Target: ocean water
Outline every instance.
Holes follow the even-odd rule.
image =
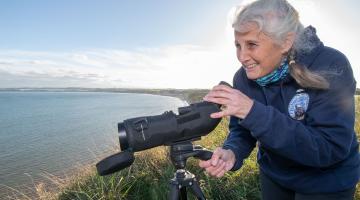
[[[14,189],[27,193],[34,189],[34,184],[41,182],[46,182],[46,174],[63,175],[88,164],[93,163],[114,151],[114,146],[118,146],[117,123],[121,122],[126,119],[141,116],[161,114],[166,111],[171,110],[177,113],[177,108],[187,104],[176,98],[143,94],[106,93],[94,92],[0,92],[0,199],[6,195]]]

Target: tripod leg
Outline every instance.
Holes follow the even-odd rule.
[[[168,198],[170,200],[179,200],[179,191],[178,184],[174,183],[175,182],[170,182],[169,184],[170,188],[170,192]]]
[[[200,200],[206,200],[206,199],[200,187],[198,182],[195,180],[194,180],[191,185],[190,187],[193,194]]]
[[[187,192],[186,187],[182,187],[180,190],[180,196],[181,194],[180,199],[181,200],[187,200]]]

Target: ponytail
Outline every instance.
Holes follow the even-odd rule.
[[[307,67],[303,66],[300,65],[295,62],[295,55],[294,51],[291,51],[289,55],[289,66],[290,74],[295,80],[299,85],[305,88],[318,89],[322,89],[324,90],[329,88],[329,82],[322,76],[319,73],[313,72],[307,69]]]

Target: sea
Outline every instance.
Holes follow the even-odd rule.
[[[15,92],[0,92],[0,199],[6,198],[10,195],[17,195],[22,194],[30,196],[34,195],[36,184],[49,182],[49,177],[56,176],[63,177],[75,170],[94,164],[101,159],[119,149],[117,124],[123,120],[141,116],[158,115],[170,110],[177,113],[177,108],[188,104],[184,101],[173,97],[146,94],[91,92],[43,92],[17,91]]]

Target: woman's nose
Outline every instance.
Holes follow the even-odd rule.
[[[250,57],[247,51],[245,50],[247,49],[241,49],[243,50],[238,50],[237,53],[238,60],[242,63],[246,63],[250,58]]]

